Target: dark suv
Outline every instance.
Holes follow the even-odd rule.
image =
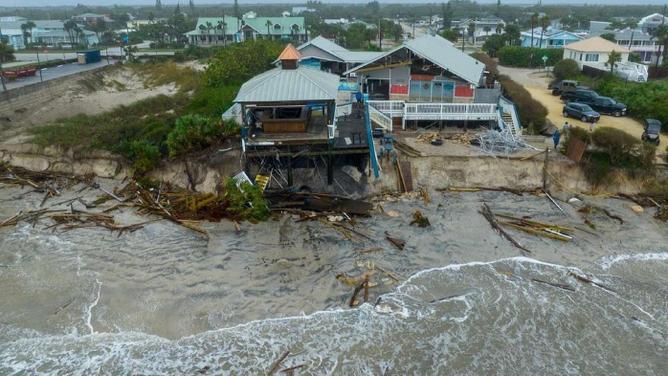
[[[562,93],[560,99],[566,103],[571,102],[594,102],[595,99],[599,97],[599,96],[595,91],[591,90],[578,90],[574,92],[566,92]]]
[[[570,117],[577,118],[585,122],[590,122],[592,116],[596,122],[600,119],[600,114],[592,109],[587,104],[571,102],[566,104],[563,108],[563,113],[564,117]]]

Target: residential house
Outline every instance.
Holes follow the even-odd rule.
[[[581,70],[585,66],[594,67],[600,69],[606,63],[611,52],[614,51],[621,53],[621,60],[618,64],[625,64],[628,60],[629,54],[632,52],[629,49],[607,40],[597,36],[564,46],[563,59],[572,59],[576,61]]]
[[[292,40],[304,42],[308,40],[308,31],[304,29],[304,17],[260,17],[250,14],[251,18],[247,17],[240,19],[233,17],[200,17],[197,22],[195,29],[184,34],[188,39],[189,43],[197,44],[198,43],[217,44],[225,42],[239,42],[252,39]]]
[[[341,46],[322,36],[319,36],[302,45],[297,48],[301,56],[300,65],[323,70],[332,73],[340,75],[345,71],[380,56],[383,52],[359,51],[351,51]]]
[[[110,19],[108,14],[83,13],[83,14],[73,16],[71,19],[77,22],[87,23],[94,22],[100,20],[102,20],[106,22],[112,22],[114,21]]]
[[[439,36],[426,35],[407,42],[344,73],[354,79],[363,91],[370,99],[369,115],[376,125],[392,130],[396,127],[406,128],[407,122],[416,124],[421,121],[435,122],[468,121],[486,124],[497,124],[511,127],[514,132],[519,131],[519,123],[512,103],[504,100],[502,105],[498,84],[491,88],[485,87],[484,64],[462,52],[451,42]],[[507,121],[501,120],[502,113],[508,116]]]
[[[292,10],[292,16],[297,16],[305,12],[310,13],[315,12],[316,10],[311,8],[303,7],[293,7]]]
[[[565,46],[582,40],[584,38],[576,33],[548,27],[543,34],[542,27],[537,27],[533,29],[533,38],[531,30],[521,32],[521,46],[525,47],[548,48],[548,49],[555,48],[562,48]],[[532,43],[532,37],[533,39],[533,46]]]
[[[364,159],[369,153],[368,140],[365,123],[361,120],[348,116],[339,121],[338,111],[336,103],[339,91],[339,76],[303,66],[298,63],[303,56],[290,43],[278,57],[281,66],[254,77],[242,85],[234,101],[235,105],[222,116],[226,118],[235,118],[243,123],[242,134],[242,149],[245,154],[246,171],[254,170],[259,174],[265,170],[269,176],[281,166],[287,166],[287,186],[293,186],[292,169],[296,166],[309,166],[327,165],[327,182],[333,184],[333,164],[337,162],[332,156],[339,154],[356,155]]]
[[[611,33],[614,35],[615,41],[619,46],[624,47],[639,55],[641,64],[642,63],[648,64],[655,63],[657,58],[662,59],[659,55],[659,44],[657,39],[639,29],[633,30],[629,28],[622,30],[606,30],[600,33],[593,33],[589,35],[592,37],[605,33]]]
[[[589,32],[589,34],[593,34],[597,35],[603,33],[605,33],[607,29],[611,26],[611,22],[595,21],[590,21]]]
[[[638,27],[642,29],[642,31],[646,33],[650,33],[660,25],[663,24],[668,24],[668,17],[665,16],[658,13],[653,14],[645,17],[641,19],[638,23]]]
[[[338,19],[325,19],[322,21],[326,24],[331,25],[347,25],[349,22],[349,20],[345,18],[340,18]]]
[[[29,31],[30,35],[27,38],[28,43],[45,43],[49,45],[55,45],[75,43],[81,43],[90,45],[98,43],[97,37],[94,32],[85,29],[82,24],[78,26],[82,29],[83,35],[78,35],[74,31],[70,41],[70,35],[65,29],[63,21],[41,20],[34,20],[36,27]],[[26,23],[27,20],[19,21],[0,21],[0,30],[2,30],[2,37],[8,40],[8,42],[15,50],[26,49],[25,42],[21,25]]]
[[[506,23],[501,19],[495,16],[489,16],[478,20],[470,19],[465,19],[458,22],[454,22],[452,26],[454,28],[459,28],[464,35],[469,35],[468,32],[469,25],[474,24],[475,26],[473,37],[475,41],[482,40],[486,40],[489,35],[499,34],[503,34],[505,29]]]

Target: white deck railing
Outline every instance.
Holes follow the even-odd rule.
[[[370,120],[374,122],[378,125],[390,131],[394,130],[392,126],[393,125],[392,118],[387,115],[371,105],[370,102],[369,107],[369,116]]]
[[[397,117],[401,118],[404,125],[406,120],[484,120],[493,121],[498,120],[498,104],[488,103],[415,103],[400,101],[369,101],[370,111],[371,118],[379,124],[385,124],[380,121],[392,123],[392,118]],[[387,119],[380,119],[378,115],[374,113],[374,110],[383,114]],[[387,127],[391,130],[391,125]]]

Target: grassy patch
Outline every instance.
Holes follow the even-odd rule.
[[[174,83],[182,92],[189,92],[200,88],[200,80],[198,72],[191,68],[183,68],[172,62],[159,62],[161,63],[139,64],[135,64],[131,65],[134,72],[144,77],[146,87],[155,87]]]

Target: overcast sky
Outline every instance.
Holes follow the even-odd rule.
[[[112,5],[116,4],[121,5],[148,5],[155,4],[155,0],[1,0],[0,5],[10,7],[47,6],[70,5],[75,6],[78,2],[89,6]],[[543,4],[616,4],[621,5],[644,4],[661,5],[665,4],[668,0],[543,0]],[[253,4],[264,3],[283,4],[306,3],[306,1],[296,1],[292,2],[284,0],[239,0],[239,4]],[[381,3],[399,3],[410,4],[435,2],[439,3],[443,1],[435,0],[380,0]],[[234,0],[195,0],[195,4],[232,4]],[[502,4],[535,4],[538,0],[502,0]],[[359,3],[360,0],[323,0],[326,3]],[[162,0],[163,5],[175,4],[179,2],[182,4],[188,4],[188,0]],[[478,0],[478,3],[496,3],[496,0]],[[368,0],[361,0],[363,3]]]

